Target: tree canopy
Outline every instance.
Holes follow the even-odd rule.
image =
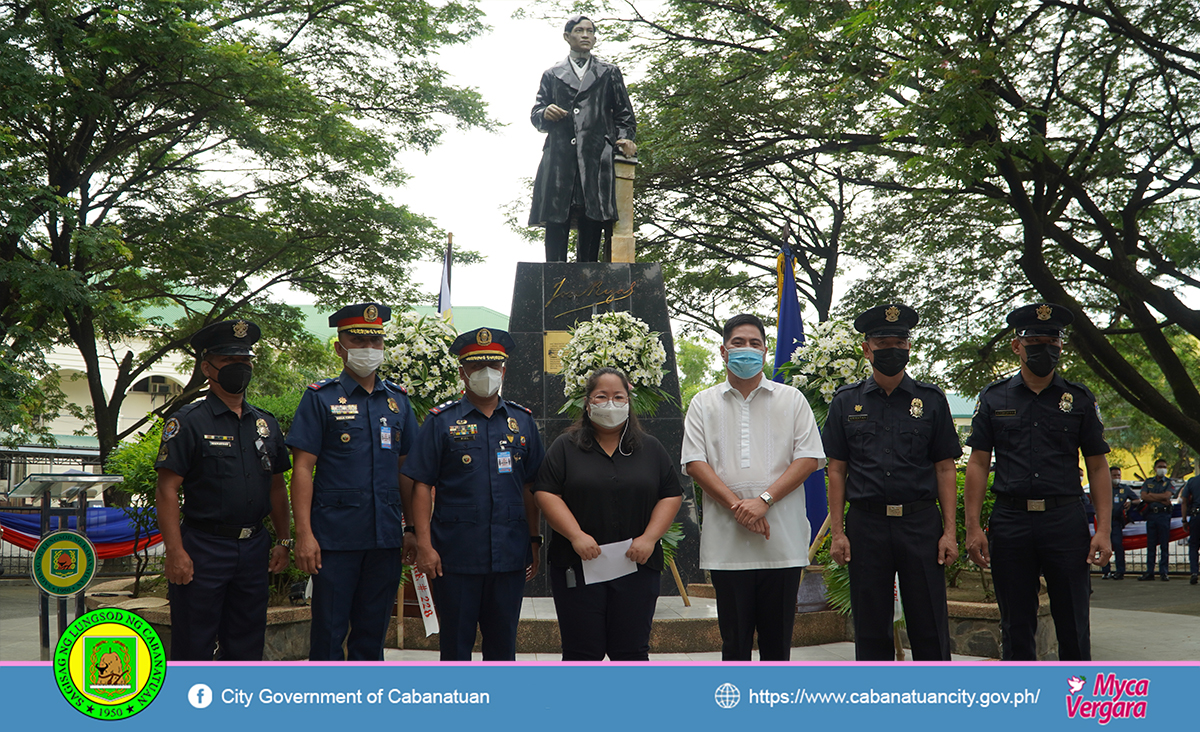
[[[384,191],[405,181],[393,160],[400,149],[433,147],[446,126],[492,125],[476,92],[449,85],[433,56],[441,46],[465,42],[483,30],[477,9],[468,3],[411,1],[140,0],[114,5],[75,0],[17,1],[0,7],[0,349],[18,359],[0,375],[6,428],[19,427],[19,411],[38,372],[37,353],[53,342],[73,346],[83,355],[102,458],[133,428],[117,432],[117,418],[125,392],[151,367],[208,322],[234,317],[254,318],[272,344],[285,350],[306,339],[298,310],[279,304],[277,292],[286,287],[308,293],[325,306],[367,298],[400,305],[416,297],[407,263],[436,255],[442,237],[430,220],[392,201]],[[183,315],[171,322],[152,321],[146,313],[167,306],[181,306]],[[204,381],[195,371],[180,401],[190,400]],[[117,373],[115,387],[107,390],[100,376],[105,363]],[[130,342],[150,343],[144,352],[129,350]]]
[[[871,272],[849,288],[843,309],[897,297],[918,307],[938,346],[930,352],[957,385],[975,386],[1013,368],[1003,316],[1016,305],[1041,299],[1066,305],[1076,317],[1069,348],[1112,392],[1200,450],[1200,392],[1190,369],[1200,331],[1196,195],[1200,109],[1200,3],[1190,0],[879,0],[851,2],[671,0],[652,15],[614,4],[607,25],[629,26],[653,93],[632,92],[646,125],[642,149],[655,149],[645,208],[651,212],[691,197],[742,218],[740,181],[779,179],[778,192],[752,185],[764,199],[748,207],[761,231],[769,231],[782,206],[797,220],[806,213],[832,232],[835,215],[813,216],[814,202],[833,200],[838,184],[871,192],[849,208],[843,242]],[[695,164],[689,151],[708,144],[731,182],[731,205],[723,206],[719,170]],[[787,171],[797,167],[840,173],[820,183],[824,199],[787,198],[814,178]],[[694,239],[709,222],[702,215],[680,229]],[[744,237],[736,225],[726,236],[714,231],[714,240],[736,243]],[[700,74],[674,73],[690,65],[706,70]]]

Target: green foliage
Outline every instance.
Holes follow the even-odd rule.
[[[708,340],[698,337],[682,337],[675,340],[675,354],[678,368],[683,411],[686,412],[692,398],[701,391],[711,386],[721,383],[725,377],[724,369],[713,365],[720,364],[717,347]]]
[[[804,250],[805,294],[825,319],[894,298],[906,301],[923,314],[918,340],[926,370],[942,373],[967,394],[1012,368],[1004,316],[1014,305],[1043,299],[1067,305],[1076,317],[1071,347],[1099,381],[1195,449],[1200,449],[1200,393],[1185,353],[1174,346],[1173,329],[1200,339],[1200,310],[1193,304],[1200,281],[1200,219],[1194,201],[1200,167],[1193,142],[1200,128],[1200,2],[978,2],[935,0],[732,2],[670,0],[644,16],[616,3],[605,6],[607,26],[625,26],[649,80],[631,90],[646,132],[641,219],[664,230],[650,237],[685,310],[700,324],[712,328],[718,307],[769,302],[772,285],[769,244],[787,224]],[[840,252],[850,253],[866,269],[841,306],[825,314],[820,293]]]
[[[274,293],[290,286],[326,306],[352,299],[383,299],[396,308],[417,298],[408,263],[438,257],[443,236],[430,221],[379,192],[405,180],[393,161],[402,149],[430,149],[448,125],[491,127],[478,93],[450,85],[433,60],[442,46],[468,41],[483,30],[478,9],[469,3],[392,0],[321,5],[252,5],[224,0],[186,0],[177,4],[140,0],[115,6],[53,0],[38,5],[0,7],[0,348],[20,359],[53,342],[77,347],[89,376],[94,424],[102,457],[145,423],[117,424],[127,389],[203,325],[233,316],[257,320],[267,344],[291,353],[303,330],[299,312],[276,302]],[[34,380],[8,371],[0,383],[20,403]],[[192,399],[204,382],[194,370],[181,398],[159,412],[163,415]],[[117,367],[114,387],[101,384],[101,363],[110,359]],[[21,422],[14,410],[0,405],[1,428]],[[172,315],[154,320],[148,313],[169,308]],[[477,259],[471,252],[460,252],[460,262]]]
[[[106,473],[121,475],[123,479],[109,490],[122,492],[128,499],[117,501],[122,511],[135,527],[135,543],[157,529],[156,504],[155,497],[157,474],[154,466],[160,446],[163,423],[161,419],[156,419],[149,430],[135,439],[123,443],[111,453],[105,464]],[[133,596],[138,597],[141,590],[141,579],[150,562],[149,545],[135,554],[135,578]]]

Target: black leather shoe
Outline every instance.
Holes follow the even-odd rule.
[[[1137,581],[1141,582],[1148,581],[1153,581],[1155,578],[1155,576],[1151,574],[1144,574],[1139,576]]]
[[[1161,578],[1162,581],[1165,582],[1169,581],[1169,576],[1165,575],[1164,574]]]
[[[1114,573],[1112,577],[1113,581],[1119,581],[1124,579],[1123,574],[1118,574]]]
[[[1190,580],[1190,585],[1196,585],[1200,580],[1200,575],[1192,574]]]

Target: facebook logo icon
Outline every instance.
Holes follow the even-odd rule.
[[[188,693],[188,699],[191,705],[196,708],[201,709],[205,708],[212,703],[213,697],[211,688],[205,684],[200,683],[191,687]]]

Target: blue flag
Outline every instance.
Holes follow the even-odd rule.
[[[777,262],[778,286],[778,321],[775,369],[778,373],[782,365],[790,361],[792,353],[805,342],[794,270],[795,265],[793,253],[785,243]],[[825,474],[823,469],[814,472],[805,482],[806,509],[811,529],[811,535],[814,541],[828,514]],[[777,373],[775,381],[782,382],[784,378]]]

